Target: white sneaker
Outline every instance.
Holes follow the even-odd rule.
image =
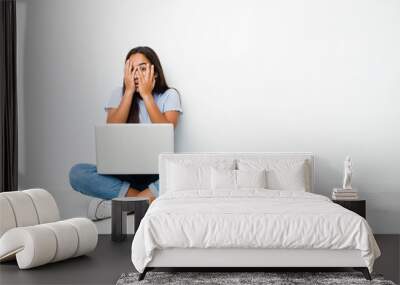
[[[88,218],[94,221],[109,218],[111,217],[111,200],[105,200],[97,198],[95,198],[90,201],[88,209]]]

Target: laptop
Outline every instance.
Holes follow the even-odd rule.
[[[160,153],[174,153],[174,130],[172,124],[104,124],[95,126],[96,162],[98,174],[158,174],[158,157]]]

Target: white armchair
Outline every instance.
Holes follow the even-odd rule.
[[[86,218],[76,218],[60,221],[59,211],[56,202],[50,193],[43,189],[29,189],[29,190],[0,193],[0,262],[16,259],[20,269],[26,269],[82,255],[94,250],[97,244],[98,236],[97,228],[92,221]]]

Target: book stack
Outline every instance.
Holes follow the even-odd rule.
[[[337,200],[355,200],[359,199],[358,192],[356,189],[350,189],[334,188],[333,191],[332,195],[332,199]]]

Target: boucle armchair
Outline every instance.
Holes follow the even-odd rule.
[[[29,189],[29,190],[0,193],[0,262],[16,259],[20,269],[26,269],[83,255],[95,249],[97,244],[98,234],[95,224],[90,220],[86,218],[74,218],[61,221],[58,207],[54,199],[50,193],[43,189]]]

